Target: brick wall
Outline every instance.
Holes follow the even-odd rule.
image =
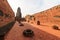
[[[60,23],[60,18],[59,17],[60,17],[60,5],[58,5],[51,8],[41,12],[36,13],[33,15],[35,17],[36,20],[35,21],[33,21],[33,23],[36,23],[37,21],[40,21],[41,23],[56,23],[57,24],[57,23]],[[58,16],[58,17],[54,17],[54,16]],[[25,18],[28,19],[28,18]],[[29,20],[32,21],[32,20]],[[27,16],[27,17],[29,17]]]
[[[8,0],[0,0],[0,9],[3,13],[3,16],[0,16],[0,26],[2,26],[14,20],[14,16],[15,16],[13,11],[7,1]]]

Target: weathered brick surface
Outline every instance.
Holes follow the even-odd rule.
[[[58,6],[55,6],[51,8],[41,12],[35,13],[34,15],[30,15],[35,17],[32,19],[31,21],[29,18],[29,16],[26,16],[26,18],[27,20],[28,18],[27,23],[29,19],[30,24],[32,21],[33,23],[37,23],[37,21],[40,21],[40,23],[50,23],[54,24],[52,23],[59,24],[60,24],[60,5],[56,5]],[[54,17],[54,16],[58,16],[59,17]],[[34,18],[35,18],[35,22],[34,19]]]
[[[0,9],[3,13],[3,16],[0,16],[0,27],[7,24],[8,23],[14,20],[14,13],[11,8],[7,1],[8,0],[0,0]]]

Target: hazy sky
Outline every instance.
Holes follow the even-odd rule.
[[[9,3],[16,15],[17,8],[20,7],[21,9],[22,15],[25,16],[29,14],[33,14],[44,10],[48,9],[52,7],[60,4],[60,0],[8,0]]]

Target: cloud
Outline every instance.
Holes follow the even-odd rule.
[[[22,12],[23,17],[24,16],[28,14],[34,14],[34,13],[42,11],[50,8],[56,5],[60,4],[60,0],[8,0],[8,1],[15,13],[16,15],[17,8],[20,7]]]

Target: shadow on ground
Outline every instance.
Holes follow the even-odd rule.
[[[6,33],[8,33],[13,26],[15,22],[11,22],[6,25],[1,27],[0,30],[0,40],[4,40],[4,37]]]

